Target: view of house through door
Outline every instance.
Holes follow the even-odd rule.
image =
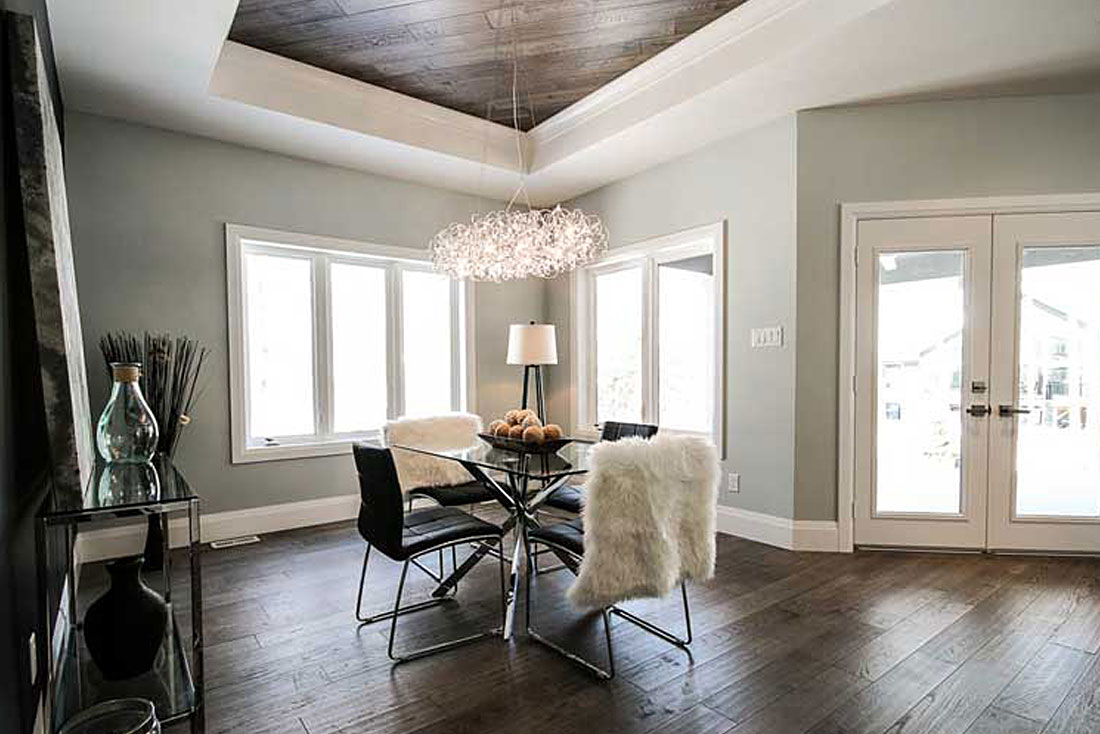
[[[1100,213],[992,215],[864,220],[858,224],[856,252],[856,357],[855,544],[861,545],[1100,552]]]

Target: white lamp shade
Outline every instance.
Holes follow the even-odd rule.
[[[556,336],[554,325],[546,324],[510,324],[507,357],[507,365],[550,365],[557,364]]]

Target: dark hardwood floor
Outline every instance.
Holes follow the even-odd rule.
[[[358,628],[352,615],[363,546],[352,523],[267,535],[261,544],[205,553],[208,733],[261,734],[525,732],[577,733],[734,734],[953,734],[1095,734],[1100,731],[1100,559],[880,553],[836,555],[789,552],[721,535],[716,580],[690,590],[696,639],[690,656],[620,620],[613,625],[619,677],[601,684],[577,667],[521,637],[510,644],[494,639],[394,668],[385,655],[387,623]],[[497,562],[487,558],[459,588],[459,603],[401,618],[398,645],[423,644],[498,620]],[[535,591],[539,628],[601,656],[598,625],[573,613],[563,596],[570,574],[561,570],[540,576]],[[391,607],[399,565],[372,557],[367,606],[373,611]],[[669,627],[682,624],[675,599],[633,605]],[[408,599],[432,589],[431,580],[416,572]]]

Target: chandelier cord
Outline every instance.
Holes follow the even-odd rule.
[[[507,206],[507,210],[511,209],[522,192],[528,210],[533,209],[526,186],[526,165],[518,119],[518,29],[515,12],[516,6],[512,4],[511,8],[512,22],[512,69],[511,100],[513,123],[520,177],[520,183]]]

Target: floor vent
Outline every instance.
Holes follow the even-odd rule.
[[[252,544],[260,542],[260,537],[255,535],[243,536],[214,541],[209,544],[211,548],[217,550]]]

